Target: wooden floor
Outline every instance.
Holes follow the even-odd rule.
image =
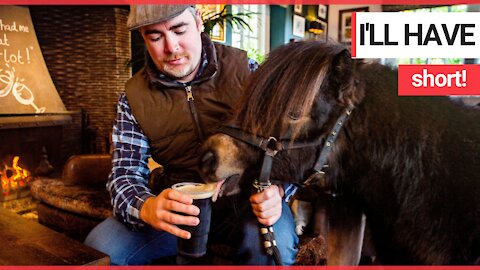
[[[108,256],[67,237],[33,221],[24,218],[6,209],[0,207],[0,265],[109,265],[110,261]]]

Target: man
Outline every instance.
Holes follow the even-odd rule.
[[[199,181],[196,152],[203,138],[212,134],[219,125],[230,116],[234,104],[241,94],[242,87],[253,68],[244,51],[228,47],[213,44],[206,34],[202,33],[203,24],[199,13],[194,7],[187,5],[132,5],[127,25],[132,30],[139,29],[148,50],[145,67],[127,82],[125,92],[119,99],[117,120],[114,125],[112,139],[114,148],[112,173],[107,184],[116,218],[109,218],[96,227],[88,236],[85,243],[109,255],[113,264],[121,265],[134,264],[149,264],[155,259],[176,254],[176,237],[190,238],[190,233],[180,229],[175,225],[197,225],[199,210],[189,197],[169,188],[174,183],[182,181]],[[297,238],[294,231],[294,222],[289,209],[282,198],[284,192],[282,187],[273,185],[265,191],[246,198],[237,196],[225,197],[214,204],[209,241],[235,245],[235,264],[272,264],[274,260],[264,252],[257,222],[267,225],[273,225],[278,236],[277,243],[285,264],[292,264],[296,253]],[[146,161],[151,157],[164,167],[163,174],[151,177]],[[153,179],[158,191],[151,190],[148,186],[149,177]]]

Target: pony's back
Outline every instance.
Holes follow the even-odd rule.
[[[359,64],[357,78],[363,81],[364,99],[359,103],[346,128],[352,131],[351,150],[342,154],[347,155],[343,170],[351,170],[348,176],[361,178],[356,189],[364,192],[359,195],[364,201],[374,231],[389,231],[388,240],[377,238],[378,249],[386,263],[398,263],[467,264],[474,262],[480,252],[480,184],[478,177],[480,167],[480,110],[464,106],[445,97],[397,97],[397,71],[376,64]],[[354,163],[368,166],[368,170],[356,167]],[[357,172],[366,172],[359,176]]]

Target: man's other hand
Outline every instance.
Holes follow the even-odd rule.
[[[250,201],[253,211],[257,217],[258,221],[262,224],[268,226],[272,225],[280,218],[282,211],[282,199],[284,191],[282,187],[276,185],[272,185],[260,193],[256,193],[250,197]]]

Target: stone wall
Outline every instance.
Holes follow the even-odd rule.
[[[69,111],[76,111],[73,123],[65,126],[63,134],[63,143],[66,149],[64,153],[72,154],[81,153],[107,153],[111,129],[115,117],[118,94],[123,91],[125,83],[131,75],[130,69],[126,64],[131,57],[130,42],[130,33],[126,27],[126,22],[128,14],[128,7],[124,6],[30,6],[30,10],[37,37],[50,74],[64,104]],[[84,111],[84,117],[82,122],[80,111]]]

